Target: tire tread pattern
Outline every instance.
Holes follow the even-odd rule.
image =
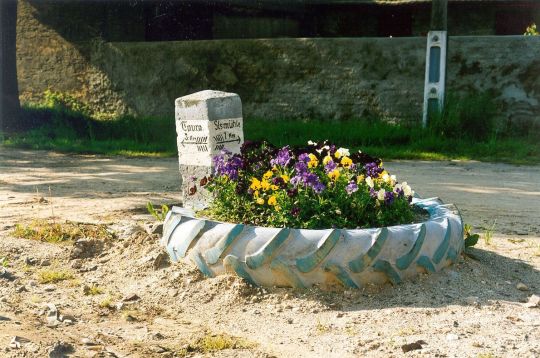
[[[391,244],[394,233],[384,227],[378,230],[369,248],[363,253],[346,262],[339,262],[339,258],[334,257],[333,252],[344,241],[341,229],[326,230],[314,249],[293,259],[286,254],[294,244],[293,230],[288,228],[278,229],[268,240],[251,252],[246,251],[241,259],[232,249],[244,231],[244,226],[240,224],[232,225],[225,233],[210,247],[205,247],[202,239],[206,228],[215,226],[205,224],[198,234],[189,238],[189,242],[181,242],[175,253],[194,263],[205,276],[214,277],[216,272],[233,272],[253,285],[260,285],[262,276],[272,274],[279,279],[280,284],[303,289],[312,285],[315,278],[329,282],[336,282],[345,287],[358,288],[363,286],[366,277],[373,273],[382,274],[393,284],[401,283],[403,277],[418,271],[435,272],[451,263],[456,262],[463,247],[462,239],[454,237],[459,233],[463,234],[463,224],[460,213],[453,205],[444,205],[436,198],[417,200],[416,205],[425,209],[430,213],[430,219],[424,223],[411,226],[411,230],[419,230],[409,251],[394,259],[384,256],[385,246]],[[171,249],[168,245],[176,229],[180,229],[185,220],[201,220],[177,214],[169,216],[165,222],[162,243],[171,255]],[[424,248],[429,239],[428,223],[444,229],[444,236],[430,255]],[[452,223],[461,225],[461,230],[452,230]],[[299,252],[310,250],[307,246]]]

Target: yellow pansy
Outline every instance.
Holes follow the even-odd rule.
[[[288,183],[290,181],[290,177],[288,175],[284,174],[282,176],[281,174],[281,178],[285,181],[283,182]]]
[[[255,198],[258,198],[259,196],[259,192],[257,189],[253,194]]]
[[[358,176],[357,177],[357,183],[360,183],[364,181],[365,177],[364,175],[360,175]]]
[[[344,166],[342,167],[348,168],[353,164],[352,160],[348,157],[344,156],[344,158],[343,156],[340,163]]]
[[[308,162],[308,166],[309,168],[316,167],[318,164],[318,160],[316,156],[314,154],[310,153],[309,155],[310,161]]]
[[[271,190],[275,191],[279,189],[280,188],[276,185],[271,185]]]
[[[329,178],[335,181],[336,180],[339,178],[340,174],[340,173],[338,169],[334,169],[334,170],[328,173]]]
[[[273,176],[273,172],[270,170],[268,171],[263,175],[263,179],[268,179],[272,177]]]
[[[280,211],[281,209],[282,208],[278,205],[276,205],[275,208],[276,211]]]
[[[257,198],[256,203],[260,205],[263,205],[265,201],[264,200],[263,198]]]
[[[260,185],[262,189],[262,190],[266,191],[270,189],[270,185],[272,185],[267,180],[263,180],[260,184]]]
[[[332,160],[331,156],[328,155],[324,157],[323,159],[323,163],[325,166],[328,162],[332,161]]]
[[[273,194],[268,200],[268,205],[275,206],[277,203],[276,197]]]
[[[257,190],[261,188],[261,183],[257,178],[253,177],[251,180],[251,182],[250,189],[255,190]]]

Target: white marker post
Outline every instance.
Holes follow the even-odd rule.
[[[236,94],[210,90],[206,90],[176,99],[175,104],[175,112],[179,163],[182,180],[183,206],[196,210],[206,207],[209,198],[208,193],[201,187],[200,182],[204,177],[213,174],[213,164],[212,159],[224,149],[236,153],[240,153],[240,148],[244,141],[243,128],[242,107],[240,97]]]
[[[444,104],[446,77],[447,49],[447,0],[433,0],[432,5],[431,28],[427,36],[426,66],[424,91],[423,114],[422,122],[423,128],[427,126],[428,119],[436,113],[442,112]]]

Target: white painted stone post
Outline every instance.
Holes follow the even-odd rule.
[[[204,177],[213,174],[213,157],[220,153],[223,148],[235,153],[240,153],[240,148],[244,141],[243,128],[242,107],[240,97],[236,94],[210,90],[206,90],[175,99],[175,114],[180,173],[182,180],[183,205],[187,208],[198,210],[205,207],[209,199],[208,193],[201,187],[200,182]]]
[[[426,65],[425,70],[424,98],[423,109],[423,115],[422,124],[424,128],[427,126],[428,120],[434,113],[441,112],[443,108],[445,95],[446,73],[447,39],[447,31],[429,31],[427,38]]]

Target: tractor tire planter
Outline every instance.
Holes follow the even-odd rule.
[[[463,248],[463,222],[457,209],[453,204],[444,205],[438,198],[422,199],[414,198],[412,204],[428,211],[429,220],[419,223],[369,229],[336,229],[318,230],[259,227],[241,224],[225,223],[195,217],[194,211],[174,206],[165,219],[163,235],[161,242],[174,262],[182,260],[195,264],[204,275],[211,277],[227,273],[237,274],[253,285],[303,288],[316,285],[324,289],[339,286],[358,288],[371,284],[398,283],[405,279],[413,278],[419,274],[436,272],[457,261]]]

